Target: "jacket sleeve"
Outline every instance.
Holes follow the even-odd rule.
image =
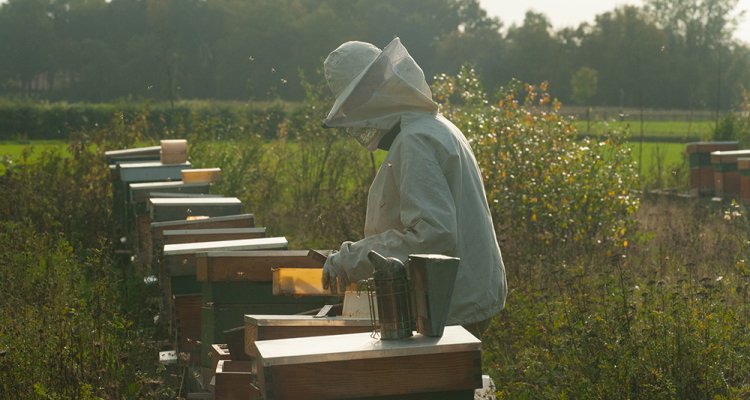
[[[455,254],[457,243],[457,222],[455,202],[446,178],[446,168],[451,166],[448,153],[427,134],[416,134],[401,138],[391,149],[390,164],[386,165],[387,171],[381,171],[392,175],[393,182],[397,185],[398,198],[387,199],[382,207],[398,207],[401,227],[389,229],[356,242],[345,242],[338,253],[333,254],[331,261],[342,266],[352,281],[369,278],[372,273],[372,267],[367,257],[370,250],[375,250],[384,256],[395,257],[403,261],[407,260],[409,254],[426,253],[436,253],[450,256]]]

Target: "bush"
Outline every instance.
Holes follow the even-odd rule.
[[[512,257],[538,257],[553,254],[557,257],[601,248],[613,255],[628,247],[627,235],[632,223],[630,216],[638,207],[639,198],[631,193],[631,188],[637,187],[635,170],[622,133],[612,131],[606,140],[580,139],[570,121],[559,114],[560,104],[551,98],[545,84],[534,86],[514,81],[499,91],[497,101],[491,101],[481,88],[480,81],[471,69],[463,68],[457,77],[439,76],[436,82],[436,96],[442,103],[443,111],[469,138],[484,178],[486,191],[503,249],[513,251]]]
[[[183,137],[204,126],[211,120],[214,130],[204,131],[207,135],[206,139],[240,139],[245,135],[259,135],[268,139],[276,138],[279,127],[294,107],[280,102],[268,103],[192,102],[188,101],[178,102],[173,108],[170,104],[125,103],[84,104],[59,102],[55,103],[40,103],[25,101],[0,100],[0,140],[34,140],[51,139],[64,140],[76,132],[108,128],[120,118],[129,121],[142,118],[145,123],[142,135],[153,140],[171,137]]]
[[[162,398],[173,394],[169,385],[162,384],[155,355],[159,349],[151,319],[156,312],[152,305],[147,304],[142,276],[127,262],[115,259],[110,237],[111,221],[111,199],[108,174],[101,148],[88,141],[78,140],[70,143],[69,157],[54,151],[43,153],[37,161],[5,165],[6,173],[0,178],[0,283],[3,299],[0,303],[0,392],[0,398],[92,399],[97,398]]]
[[[525,280],[515,282],[505,310],[493,323],[483,341],[484,364],[499,385],[499,399],[617,398],[682,399],[742,399],[750,395],[750,359],[748,286],[750,279],[747,258],[747,220],[744,209],[736,204],[721,211],[701,201],[679,201],[664,198],[644,201],[637,215],[639,238],[625,257],[608,258],[600,254],[582,254],[578,260],[568,263],[554,262],[543,265],[523,265]]]
[[[268,227],[270,233],[287,236],[293,246],[307,248],[337,248],[342,240],[356,240],[362,238],[367,189],[375,173],[374,157],[339,129],[323,129],[321,123],[325,106],[333,102],[327,96],[329,88],[319,85],[306,85],[307,97],[304,103],[292,112],[279,124],[278,140],[268,141],[261,135],[244,135],[236,131],[241,128],[235,126],[226,136],[240,139],[218,142],[203,139],[210,137],[203,132],[204,128],[196,129],[191,137],[191,159],[196,166],[222,167],[222,181],[216,185],[215,192],[238,196],[246,206],[246,211],[255,213],[258,222]],[[270,124],[277,124],[278,114],[272,113],[267,118],[259,119]]]

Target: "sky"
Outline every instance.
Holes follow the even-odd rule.
[[[555,29],[566,27],[576,27],[583,22],[594,22],[595,15],[614,10],[617,6],[629,5],[642,6],[644,1],[638,0],[478,0],[482,7],[491,16],[499,17],[505,28],[513,24],[521,25],[525,14],[528,9],[532,9],[547,16]],[[746,15],[741,20],[735,35],[737,39],[742,40],[750,45],[750,0],[739,0],[736,10],[741,11],[746,10]]]

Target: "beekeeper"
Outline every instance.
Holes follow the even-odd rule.
[[[438,105],[434,102],[423,72],[397,37],[381,51],[372,44],[354,41],[346,42],[329,54],[324,63],[325,78],[337,99],[324,121],[324,126],[343,128],[370,152],[380,148],[388,152],[369,190],[363,239],[356,242],[343,242],[339,251],[331,255],[324,265],[323,286],[335,292],[352,282],[372,277],[373,268],[367,256],[370,249],[405,262],[410,254],[439,254],[461,258],[458,270],[447,323],[451,325],[461,324],[480,336],[492,317],[503,308],[506,296],[505,271],[479,169],[468,142],[460,130],[438,112]]]

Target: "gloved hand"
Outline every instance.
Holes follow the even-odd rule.
[[[328,257],[324,265],[322,279],[322,284],[324,289],[330,289],[331,293],[336,293],[345,291],[350,282],[347,274],[343,266],[337,256],[340,256],[341,253],[334,253]]]

